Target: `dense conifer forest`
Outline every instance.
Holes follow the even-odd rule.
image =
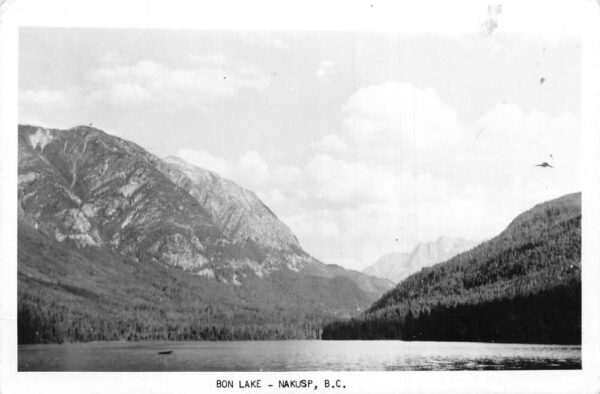
[[[543,343],[581,344],[581,193],[576,193],[538,205],[517,217],[500,235],[443,263],[424,269],[409,277],[371,306],[366,312],[347,320],[339,320],[326,325],[323,330],[322,339],[382,339]]]
[[[106,252],[89,252],[67,247],[43,236],[26,225],[19,226],[18,329],[19,343],[38,343],[105,340],[247,340],[270,339],[383,339],[577,344],[581,342],[581,194],[573,194],[539,205],[517,217],[499,236],[446,262],[422,270],[406,279],[359,315],[352,318],[319,307],[323,298],[342,297],[337,303],[347,302],[348,310],[361,301],[358,287],[355,294],[332,292],[323,293],[323,281],[339,282],[339,289],[348,289],[347,278],[296,277],[275,274],[269,284],[247,290],[221,284],[212,279],[192,276],[182,270],[136,261]],[[305,288],[299,309],[297,299],[287,299],[286,288]],[[30,273],[48,274],[43,279]]]
[[[52,343],[125,340],[129,341],[152,340],[174,340],[181,341],[192,340],[199,341],[285,339],[316,339],[320,337],[321,319],[305,316],[270,316],[258,317],[254,320],[245,318],[245,322],[228,321],[220,316],[212,318],[210,306],[203,310],[181,310],[168,313],[158,307],[146,306],[139,306],[110,317],[91,312],[83,313],[74,305],[63,302],[43,300],[28,296],[19,302],[18,319],[18,333],[19,343]]]
[[[51,343],[110,340],[245,340],[272,339],[319,339],[323,322],[336,316],[336,311],[320,307],[323,297],[348,302],[348,309],[356,309],[355,302],[363,302],[362,293],[349,278],[329,278],[289,275],[284,272],[273,274],[269,282],[256,278],[253,286],[230,286],[213,279],[191,275],[183,270],[154,263],[139,262],[100,250],[87,251],[67,247],[43,236],[24,225],[19,227],[18,320],[18,343]],[[298,307],[297,295],[287,292],[291,287],[304,288],[302,308]],[[346,291],[353,284],[355,295]],[[330,293],[325,290],[333,285],[334,292]]]

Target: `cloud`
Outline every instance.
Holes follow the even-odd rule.
[[[464,146],[470,153],[459,158],[456,162],[457,167],[470,182],[480,181],[491,192],[489,198],[517,201],[525,201],[532,203],[570,192],[580,190],[579,174],[580,170],[581,133],[579,120],[575,115],[568,113],[551,115],[535,110],[527,112],[516,105],[511,103],[498,105],[480,117],[473,125],[476,137]],[[550,162],[555,168],[547,171],[542,171],[534,165],[544,161]]]
[[[189,163],[201,168],[209,170],[214,172],[225,178],[230,179],[241,185],[254,191],[260,191],[259,187],[269,179],[270,173],[269,166],[259,153],[255,151],[248,151],[243,154],[236,160],[229,160],[225,158],[215,156],[203,150],[187,149],[180,149],[176,155]]]
[[[232,159],[216,157],[204,151],[180,150],[179,156],[201,167],[211,169],[254,191],[295,233],[306,250],[328,263],[335,262],[352,268],[363,268],[385,253],[412,249],[415,243],[433,240],[441,236],[458,236],[479,241],[496,235],[518,214],[538,203],[579,189],[579,124],[576,116],[568,113],[550,114],[535,110],[527,111],[513,103],[498,104],[468,125],[461,122],[453,109],[442,100],[435,90],[396,81],[362,88],[349,96],[341,110],[342,117],[337,132],[330,132],[309,145],[308,155],[302,165],[288,165],[285,155],[268,155],[268,160],[256,151],[248,151]],[[542,170],[533,164],[550,160],[551,153],[556,167],[551,170]]]
[[[327,263],[337,263],[347,267],[359,269],[372,262],[382,254],[388,252],[394,248],[393,241],[396,237],[402,237],[402,219],[396,214],[379,205],[361,205],[356,207],[335,207],[312,210],[303,210],[282,218],[295,233],[302,245],[317,257]]]
[[[141,85],[132,83],[114,83],[106,93],[104,97],[106,99],[110,102],[117,105],[130,104],[138,104],[146,102],[152,98],[152,94]]]
[[[265,31],[263,32],[248,32],[242,33],[241,38],[242,42],[247,46],[258,47],[274,48],[278,50],[289,50],[290,46],[287,41],[282,38],[278,33],[273,33]]]
[[[519,106],[511,103],[505,103],[498,105],[479,118],[474,126],[481,151],[487,155],[498,156],[498,160],[511,161],[518,159],[520,163],[530,162],[538,160],[547,160],[551,153],[555,157],[565,155],[572,155],[579,151],[580,137],[579,127],[577,119],[573,114],[567,113],[552,116],[536,110],[528,112],[523,111]],[[503,155],[493,154],[499,149],[503,150]]]
[[[328,134],[316,143],[312,143],[312,147],[316,149],[324,152],[335,153],[342,153],[348,151],[348,145],[341,137],[336,134]]]
[[[550,160],[550,156],[565,169],[573,173],[577,172],[580,137],[578,120],[574,114],[566,113],[551,115],[538,110],[525,111],[515,104],[505,103],[492,108],[471,124],[465,124],[459,120],[453,108],[443,102],[435,90],[430,88],[418,88],[404,82],[387,82],[382,84],[362,88],[350,96],[343,108],[343,119],[339,133],[328,135],[313,145],[317,149],[348,161],[360,161],[398,172],[398,170],[429,174],[434,177],[447,179],[463,186],[480,182],[488,184],[494,190],[506,186],[529,170],[536,163]],[[484,178],[491,176],[498,178],[492,183]],[[555,186],[568,183],[562,179]]]
[[[167,110],[182,109],[200,111],[210,109],[215,103],[233,98],[245,92],[262,92],[270,86],[271,77],[254,65],[236,61],[220,54],[201,56],[189,55],[184,65],[172,67],[150,60],[144,60],[128,63],[124,62],[120,54],[111,52],[98,59],[97,67],[87,71],[83,82],[76,87],[63,90],[46,88],[21,90],[19,100],[21,118],[57,119],[56,111],[70,109],[69,113],[61,116],[77,119],[94,108],[94,114],[104,111],[112,111],[111,107],[127,109],[134,108],[142,108],[146,110]]]
[[[82,121],[81,113],[76,106],[81,102],[81,98],[75,89],[59,89],[40,88],[36,89],[24,89],[19,92],[19,103],[18,107],[19,115],[19,123],[28,124],[61,129],[72,127],[77,124],[87,124],[85,120]]]
[[[443,101],[437,92],[431,88],[420,88],[405,82],[389,81],[384,83],[361,88],[348,98],[341,111],[342,119],[339,131],[335,137],[331,136],[320,142],[321,149],[328,147],[332,148],[345,146],[343,150],[336,151],[343,157],[389,167],[431,172],[430,163],[442,163],[441,157],[446,156],[461,149],[463,141],[471,137],[472,132],[459,119],[454,109]],[[334,149],[324,150],[333,153]]]
[[[252,65],[234,63],[223,55],[216,54],[211,56],[190,56],[193,64],[189,66],[173,68],[150,60],[144,60],[130,64],[117,64],[113,62],[91,71],[86,77],[89,84],[87,98],[93,101],[103,101],[116,105],[129,105],[153,103],[174,106],[182,106],[209,105],[219,100],[230,98],[235,96],[244,90],[264,91],[269,85],[271,79],[258,68]]]
[[[284,185],[288,187],[292,187],[297,184],[304,172],[299,168],[295,166],[285,165],[279,165],[274,168],[273,174],[273,178],[277,181],[279,185]]]
[[[463,126],[459,121],[453,108],[445,104],[434,89],[430,88],[422,89],[405,82],[390,81],[379,85],[371,86],[360,89],[349,98],[344,108],[345,117],[343,125],[345,133],[352,139],[355,144],[366,144],[381,148],[392,145],[402,152],[408,151],[420,153],[429,152],[437,152],[455,144],[460,140],[465,131]]]
[[[230,176],[232,170],[232,166],[226,159],[214,156],[207,152],[202,150],[188,149],[180,149],[176,155],[187,162],[195,166],[215,172],[225,177]]]
[[[305,239],[309,236],[312,238],[324,240],[336,239],[342,235],[337,224],[325,217],[318,218],[319,225],[317,226],[312,225],[315,219],[315,215],[308,213],[298,213],[293,215],[283,218],[286,224],[295,230],[296,235],[301,234]]]
[[[20,92],[19,99],[21,105],[37,105],[44,106],[51,105],[61,107],[66,106],[69,102],[68,98],[69,94],[65,91],[56,89],[47,89],[44,88],[40,89],[28,89]]]
[[[385,201],[393,197],[398,186],[397,180],[391,172],[371,166],[362,162],[349,162],[337,159],[325,154],[317,154],[308,161],[306,168],[306,174],[312,195],[317,205],[321,203],[332,204],[336,206],[354,206]]]
[[[307,197],[305,192],[301,186],[306,180],[304,173],[300,168],[288,165],[276,165],[270,164],[257,151],[248,151],[235,158],[228,159],[221,157],[215,156],[203,150],[187,149],[180,149],[176,155],[189,163],[201,168],[212,171],[227,179],[232,180],[240,185],[257,193],[273,211],[285,212],[289,209],[295,210],[300,201],[304,201]]]
[[[359,269],[373,262],[385,252],[409,250],[418,242],[430,241],[442,236],[455,236],[481,240],[494,236],[504,229],[514,217],[535,204],[579,189],[579,121],[573,113],[549,114],[535,110],[527,111],[512,103],[498,104],[469,124],[462,123],[452,108],[443,102],[435,90],[398,82],[389,82],[360,89],[348,97],[342,109],[338,132],[331,132],[310,144],[308,154],[302,166],[286,164],[286,156],[269,155],[267,161],[258,151],[249,151],[230,159],[212,156],[208,152],[183,149],[177,155],[199,166],[211,169],[254,191],[295,233],[306,250],[327,263],[335,263]],[[533,164],[552,160],[556,168],[543,171]]]
[[[189,59],[197,65],[220,67],[224,68],[231,62],[230,58],[222,54],[216,53],[199,55],[195,53],[189,53]]]
[[[255,151],[250,151],[245,153],[239,158],[235,171],[236,178],[245,180],[243,182],[251,186],[257,186],[267,181],[269,174],[269,167],[263,158]]]
[[[526,111],[514,104],[498,104],[469,125],[461,122],[452,108],[443,102],[435,90],[429,88],[423,89],[402,82],[388,82],[383,84],[362,88],[349,97],[342,111],[343,118],[338,133],[330,133],[311,145],[313,152],[297,185],[307,192],[301,196],[291,196],[287,204],[297,204],[302,214],[288,214],[289,224],[305,247],[325,262],[337,262],[350,267],[364,267],[386,252],[410,249],[417,242],[433,240],[441,236],[458,236],[480,241],[498,234],[515,216],[536,204],[580,189],[579,174],[580,129],[577,117],[569,113],[549,114],[536,110]],[[546,171],[534,166],[538,162],[554,160],[555,169]]]
[[[335,68],[335,62],[331,60],[324,60],[319,63],[316,73],[316,74],[318,78],[324,81],[329,79],[333,73]]]

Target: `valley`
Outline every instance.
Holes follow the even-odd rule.
[[[569,195],[538,205],[514,219],[500,235],[482,243],[451,237],[417,245],[411,253],[386,255],[363,273],[320,262],[305,251],[294,234],[254,193],[215,173],[174,158],[161,159],[132,143],[90,127],[81,126],[66,130],[19,126],[18,324],[20,344],[74,341],[165,340],[345,339],[384,339],[578,344],[581,340],[581,194]]]
[[[192,340],[318,338],[323,322],[336,317],[348,316],[367,307],[392,286],[391,282],[320,262],[304,251],[291,231],[254,194],[215,174],[180,161],[162,160],[134,144],[90,127],[57,130],[28,126],[19,126],[19,202],[18,249],[19,343],[103,340],[187,339]]]
[[[470,341],[485,342],[581,344],[581,194],[577,193],[539,204],[515,218],[500,235],[445,262],[426,268],[408,277],[371,306],[367,311],[351,319],[338,321],[325,326],[323,339],[391,339],[437,341]]]

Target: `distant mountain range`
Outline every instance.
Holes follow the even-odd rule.
[[[389,281],[320,262],[305,252],[292,232],[255,194],[210,171],[195,167],[177,158],[160,159],[137,145],[90,127],[81,126],[66,130],[49,129],[33,126],[19,126],[18,205],[18,243],[19,342],[106,339],[203,339],[315,337],[321,320],[350,314],[363,309],[392,287]]]
[[[380,338],[414,340],[581,344],[581,192],[539,204],[515,218],[502,233],[470,250],[459,254],[448,261],[421,270],[405,279],[371,306],[368,310],[352,318],[331,323],[324,328],[323,339],[371,339]]]
[[[440,237],[435,241],[417,244],[410,253],[390,253],[381,257],[372,265],[361,271],[365,274],[387,279],[395,283],[397,283],[421,269],[447,260],[462,252],[472,248],[480,242],[458,238]]]

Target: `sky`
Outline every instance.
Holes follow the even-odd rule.
[[[19,40],[19,123],[62,128],[89,124],[134,142],[160,157],[175,156],[216,172],[255,192],[294,232],[305,249],[324,262],[361,270],[386,253],[411,250],[416,244],[447,236],[483,241],[500,233],[516,215],[543,201],[580,190],[581,44],[569,36],[512,34],[482,30],[481,34],[421,34],[400,32],[233,31],[61,28],[21,28]],[[555,168],[535,167],[546,160]]]

